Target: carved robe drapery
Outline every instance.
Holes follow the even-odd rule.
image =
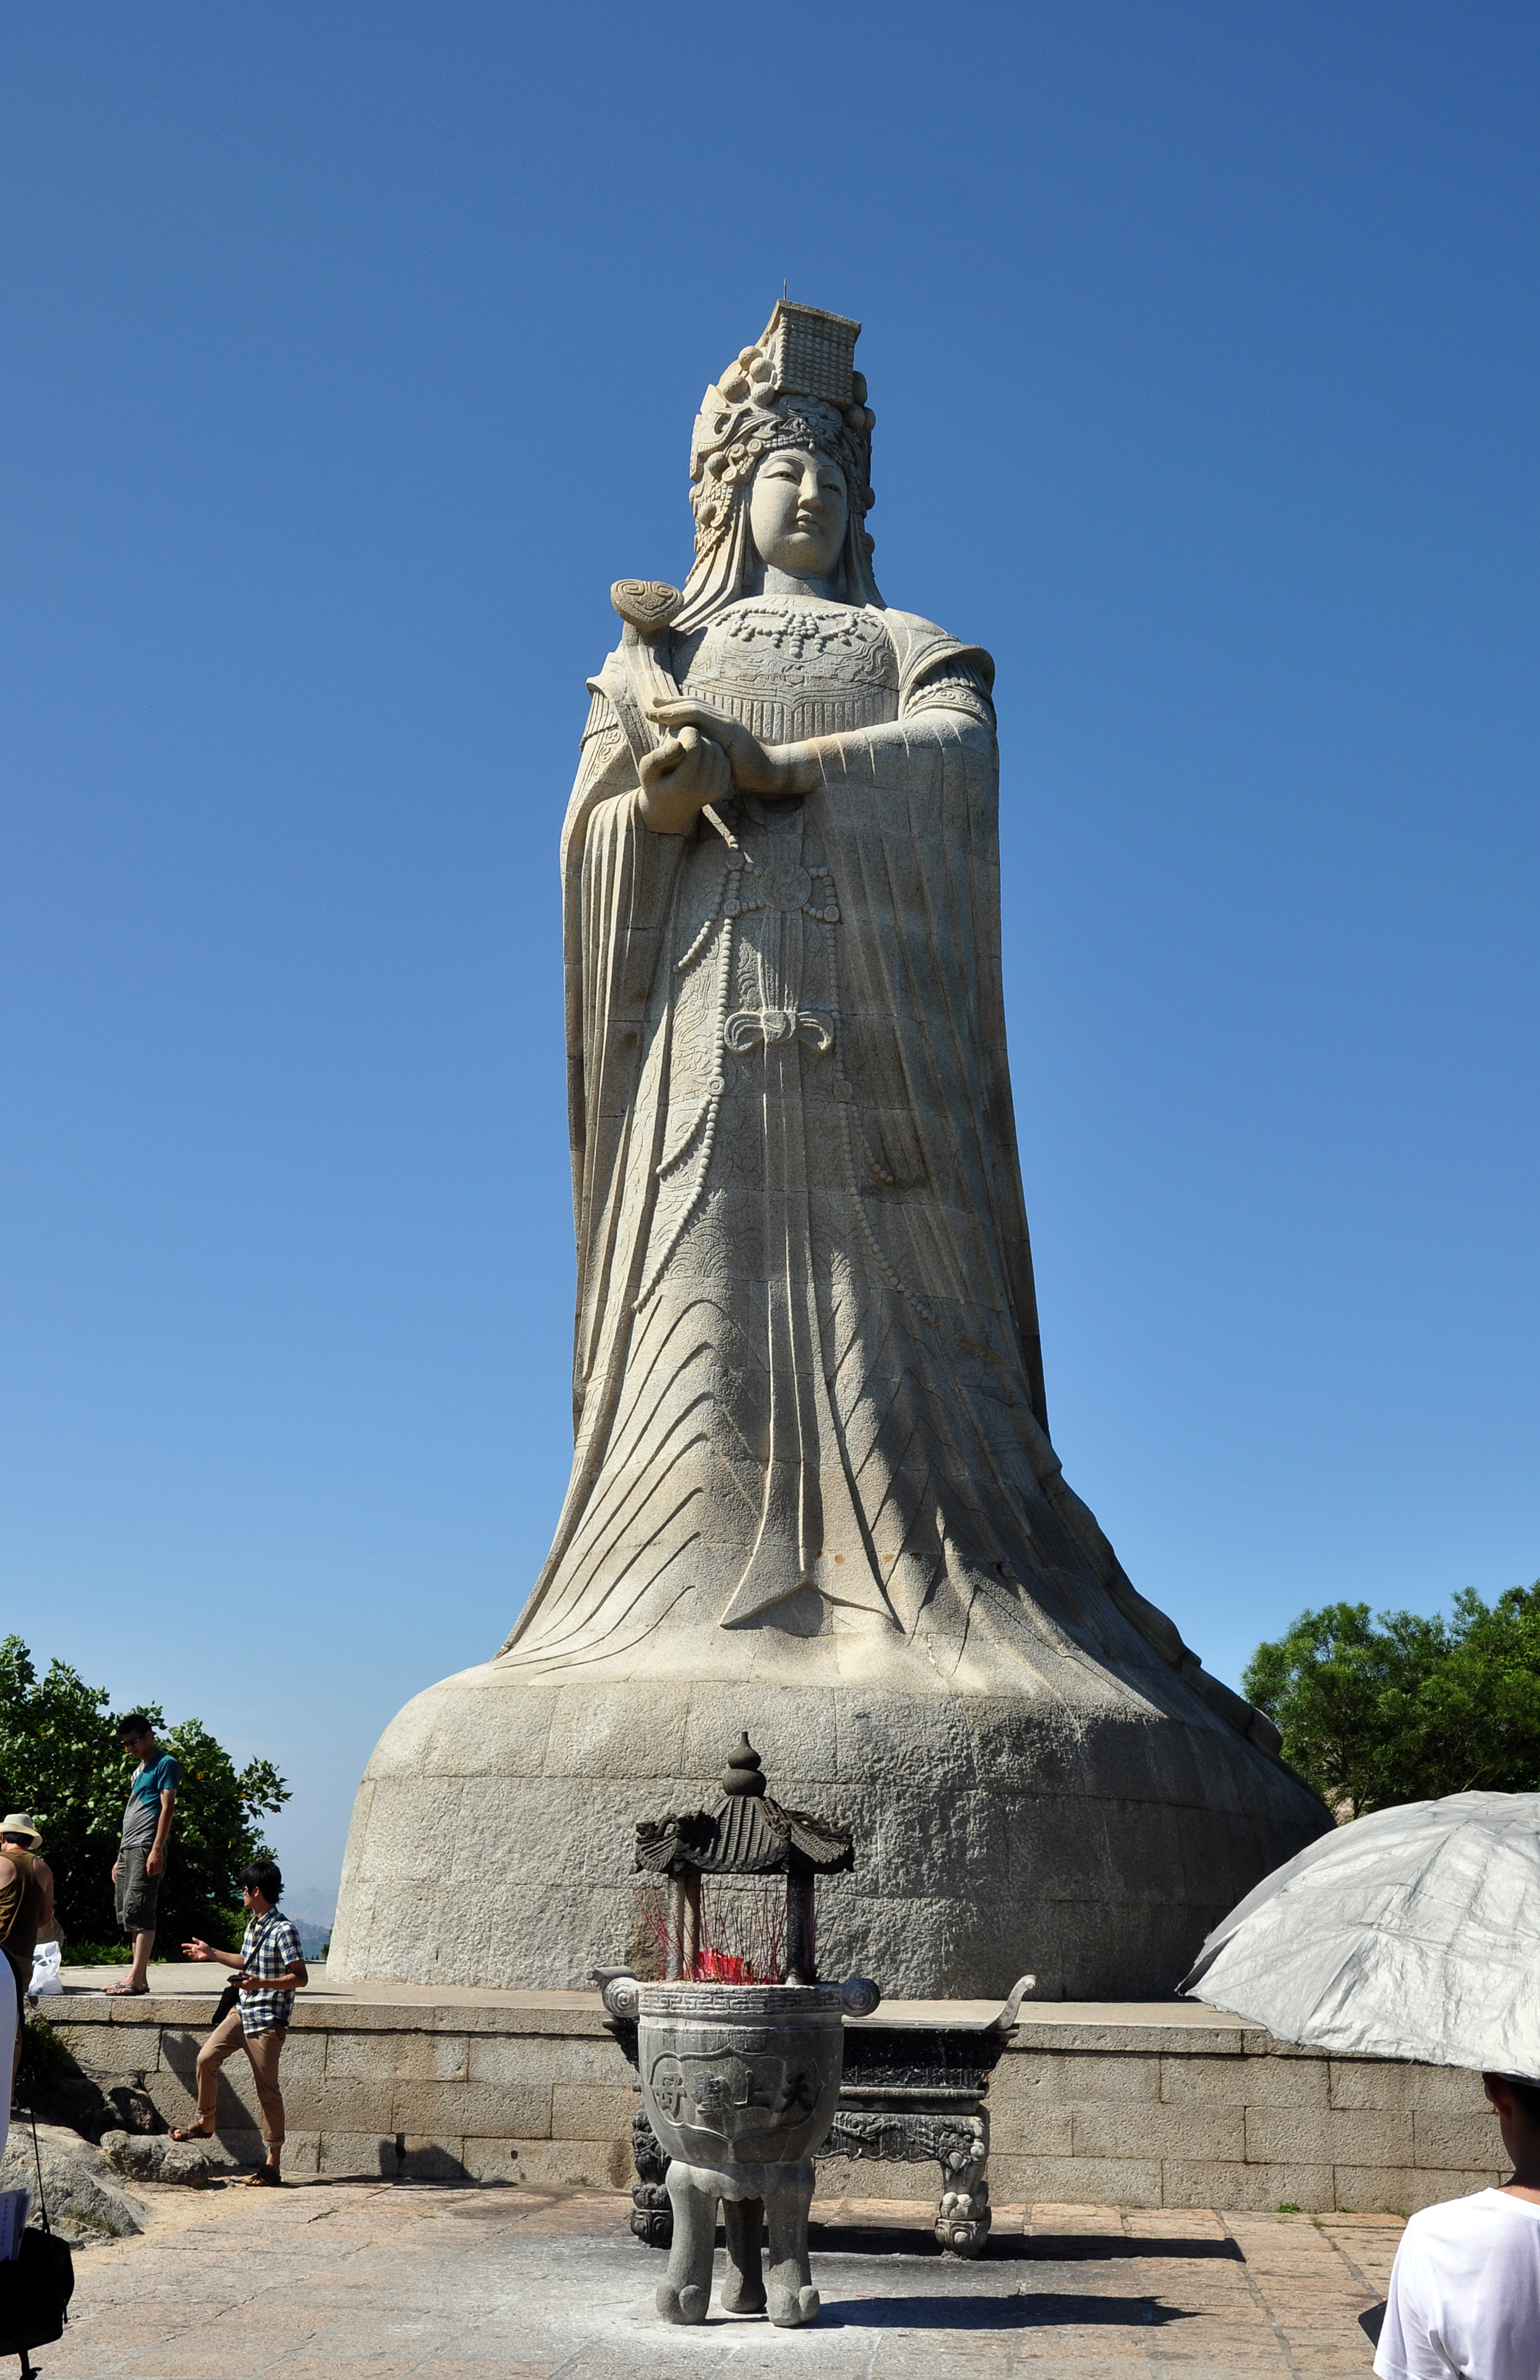
[[[1005,1050],[999,931],[997,761],[988,657],[910,614],[867,607],[754,597],[732,605],[669,654],[683,690],[737,717],[767,744],[818,738],[822,784],[784,803],[741,795],[688,836],[656,836],[639,819],[637,771],[608,695],[624,686],[619,653],[599,679],[564,834],[568,1034],[578,1271],[574,1477],[550,1560],[504,1657],[526,1666],[683,1662],[694,1631],[879,1635],[922,1649],[944,1675],[967,1669],[970,1636],[1061,1659],[1107,1650],[1085,1607],[1085,1552],[1066,1541],[1057,1463],[1048,1446],[1032,1273]]]

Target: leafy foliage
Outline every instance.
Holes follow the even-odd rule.
[[[75,2060],[56,2034],[44,2021],[28,2019],[23,2029],[22,2077],[30,2083],[44,2087],[77,2070]]]
[[[55,1659],[41,1682],[26,1645],[15,1634],[0,1641],[0,1810],[28,1809],[44,1836],[44,1853],[55,1875],[58,1912],[66,1935],[99,1943],[117,1936],[111,1876],[133,1763],[116,1739],[116,1718],[106,1690],[88,1686],[72,1667]],[[182,1782],[158,1906],[158,1949],[164,1955],[192,1933],[234,1949],[241,1939],[240,1895],[234,1877],[250,1860],[273,1854],[260,1833],[260,1819],[289,1800],[288,1789],[271,1761],[254,1760],[237,1772],[229,1755],[196,1718],[166,1729],[158,1705],[144,1702],[121,1706],[146,1711],[161,1742],[181,1763]]]
[[[1272,1718],[1282,1732],[1284,1755],[1328,1803],[1352,1816],[1396,1803],[1472,1790],[1540,1791],[1540,1584],[1510,1589],[1489,1607],[1473,1588],[1457,1595],[1450,1616],[1426,1619],[1401,1610],[1371,1617],[1369,1605],[1340,1603],[1302,1614],[1280,1641],[1260,1645],[1244,1674],[1244,1693]]]
[[[84,1941],[71,1934],[67,1942],[66,1959],[69,1967],[115,1966],[123,1964],[127,1955],[124,1937],[109,1942]],[[169,1942],[157,1944],[157,1958],[164,1952],[172,1956],[176,1955],[173,1946]],[[222,1938],[205,1936],[209,1939]]]

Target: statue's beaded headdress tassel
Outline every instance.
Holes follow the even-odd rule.
[[[697,627],[741,593],[750,550],[746,501],[755,471],[765,454],[786,447],[817,448],[841,466],[846,480],[850,516],[841,566],[845,595],[852,603],[881,605],[869,568],[872,541],[865,528],[866,514],[875,500],[869,483],[872,415],[864,377],[853,368],[859,322],[782,299],[757,345],[746,348],[705,394],[694,429],[690,461],[691,500],[696,518],[696,558],[674,625],[679,631]]]

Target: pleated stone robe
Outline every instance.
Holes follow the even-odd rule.
[[[1216,1917],[1328,1822],[1322,1807],[1279,1761],[1271,1725],[1213,1679],[1128,1580],[1050,1446],[1006,1046],[1000,974],[997,764],[989,659],[912,613],[776,595],[739,600],[664,650],[681,688],[774,744],[817,743],[818,790],[782,802],[741,794],[683,837],[649,832],[622,724],[627,662],[617,651],[599,677],[563,840],[577,1281],[573,1478],[550,1559],[500,1657],[416,1698],[383,1737],[358,1797],[333,1961],[349,1973],[555,1985],[639,1948],[629,1827],[673,1787],[685,1806],[746,1727],[782,1798],[854,1824],[857,1868],[823,1896],[828,1970],[872,1973],[891,1994],[1002,1992],[1027,1968],[1052,1995],[1169,1992]],[[408,1843],[428,1889],[408,1917],[390,1905],[391,1847]]]

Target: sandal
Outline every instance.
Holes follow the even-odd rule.
[[[244,2186],[251,2187],[269,2186],[281,2186],[281,2176],[279,2171],[264,2164],[244,2177]]]
[[[201,2139],[211,2139],[214,2137],[213,2126],[205,2128],[199,2123],[181,2128],[172,2127],[170,2133],[172,2141],[179,2143]]]
[[[109,1996],[148,1996],[150,1988],[147,1985],[138,1986],[127,1984],[107,1985],[103,1987],[104,1993]]]

